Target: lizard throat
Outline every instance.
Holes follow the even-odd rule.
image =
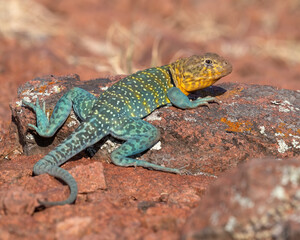
[[[180,89],[185,95],[189,95],[190,93],[185,90],[182,86],[182,83],[183,79],[180,72],[178,68],[175,64],[170,64],[169,67],[169,71],[171,79],[171,83],[176,87]]]

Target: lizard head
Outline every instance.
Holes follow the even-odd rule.
[[[203,55],[194,55],[190,57],[186,58],[180,59],[170,65],[170,70],[173,80],[175,84],[184,94],[188,95],[190,92],[208,87],[212,85],[221,78],[231,73],[232,69],[232,65],[226,60],[222,57],[214,53],[207,53]]]

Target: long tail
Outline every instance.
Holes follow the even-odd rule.
[[[103,129],[103,123],[100,130],[99,126],[99,122],[96,121],[96,119],[91,119],[88,121],[83,123],[67,138],[59,145],[55,149],[50,152],[43,158],[38,161],[34,166],[33,172],[36,175],[47,173],[50,175],[62,180],[69,186],[70,190],[70,195],[65,201],[47,202],[39,201],[41,205],[46,206],[51,206],[69,204],[73,203],[76,199],[78,191],[77,184],[75,180],[70,173],[63,169],[58,167],[67,161],[72,157],[89,146],[93,145],[106,135],[108,131],[108,127],[106,125]]]
[[[41,171],[43,173],[47,173],[52,176],[53,176],[62,180],[69,186],[70,190],[70,194],[68,198],[66,200],[62,201],[58,201],[52,202],[42,201],[38,200],[40,204],[46,207],[50,206],[61,205],[69,204],[73,203],[76,199],[78,192],[77,184],[75,180],[69,172],[57,166],[50,165],[46,165],[45,162],[41,161],[42,159],[34,165],[34,173],[38,175]]]

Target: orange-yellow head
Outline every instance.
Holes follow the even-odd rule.
[[[232,69],[232,65],[226,60],[222,57],[214,53],[207,53],[203,55],[194,55],[190,57],[177,60],[177,61],[169,65],[172,77],[175,84],[184,94],[188,95],[190,92],[208,87],[213,84],[221,78],[231,73]]]

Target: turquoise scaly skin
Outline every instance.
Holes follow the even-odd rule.
[[[80,119],[81,123],[75,131],[53,150],[35,164],[33,171],[35,175],[47,173],[67,183],[70,189],[70,195],[66,200],[54,202],[39,202],[44,206],[64,205],[73,203],[76,199],[78,191],[76,182],[70,173],[59,166],[81,151],[94,144],[107,135],[127,141],[111,153],[111,159],[114,164],[121,166],[139,166],[156,170],[180,174],[186,171],[161,166],[141,160],[134,159],[130,157],[151,148],[160,138],[160,134],[157,128],[142,119],[160,106],[171,105],[184,109],[194,108],[215,100],[215,98],[210,96],[190,101],[187,95],[192,91],[207,87],[228,74],[232,71],[231,65],[223,58],[213,53],[207,53],[203,55],[180,59],[171,64],[160,67],[156,67],[137,72],[119,81],[105,91],[97,98],[85,90],[76,87],[67,92],[57,103],[49,121],[45,115],[45,105],[42,109],[37,98],[36,104],[23,101],[24,105],[31,108],[36,114],[37,126],[29,124],[30,128],[34,129],[40,136],[47,137],[53,136],[66,120],[72,108]]]

